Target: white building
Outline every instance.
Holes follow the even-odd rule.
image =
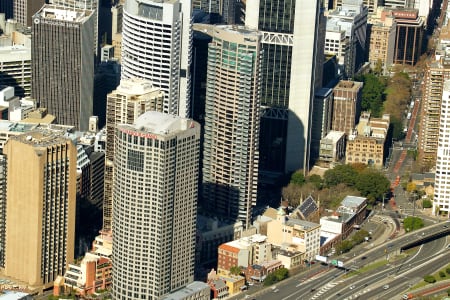
[[[31,47],[23,45],[15,45],[13,46],[6,46],[0,47],[0,81],[4,84],[15,87],[18,96],[30,96],[31,92]]]
[[[193,282],[194,274],[195,239],[197,200],[200,125],[192,120],[152,111],[140,116],[133,125],[122,124],[117,126],[114,163],[113,192],[113,275],[113,299],[160,299],[165,295],[184,287]]]
[[[123,12],[122,41],[122,53],[121,57],[122,69],[122,78],[139,77],[151,80],[155,86],[161,89],[165,94],[164,112],[184,117],[189,115],[190,111],[189,91],[190,87],[190,77],[188,67],[190,62],[192,45],[191,7],[186,3],[181,4],[178,0],[165,0],[161,1],[145,0],[140,1],[134,0],[125,1]]]
[[[358,72],[365,62],[366,36],[368,9],[363,3],[363,0],[343,0],[342,6],[329,13],[327,21],[327,30],[326,35],[330,41],[328,46],[324,49],[333,49],[334,52],[328,52],[337,55],[344,56],[344,62],[339,58],[339,64],[343,65],[347,76],[351,78]],[[343,40],[342,33],[345,30],[345,40]],[[344,53],[341,52],[345,49]]]
[[[450,128],[450,80],[446,80],[444,84],[441,107],[440,117],[438,145],[436,165],[435,185],[433,207],[433,214],[445,214],[450,218],[450,171],[449,173],[450,165],[450,140],[449,136]]]

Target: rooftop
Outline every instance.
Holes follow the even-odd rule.
[[[34,16],[43,20],[52,21],[62,21],[78,23],[83,23],[86,19],[90,17],[93,12],[89,10],[75,9],[67,9],[59,6],[47,4],[42,7],[40,11],[38,11]],[[60,23],[55,23],[56,26]]]
[[[135,95],[141,95],[153,92],[160,92],[162,91],[158,88],[154,87],[151,81],[141,78],[134,77],[134,78],[123,79],[120,81],[120,85],[117,87],[117,91],[124,94]]]
[[[201,126],[196,122],[189,119],[176,116],[155,111],[149,111],[139,116],[134,125],[122,124],[118,127],[125,130],[131,127],[134,131],[138,132],[154,134],[162,135],[166,135],[175,134],[195,127],[199,128]]]
[[[31,61],[31,48],[23,46],[24,45],[16,45],[12,46],[6,46],[0,47],[0,61],[2,62],[6,62]]]
[[[366,198],[364,197],[350,196],[346,196],[341,203],[341,206],[349,207],[350,208],[354,208],[358,207],[366,201]]]
[[[209,294],[210,289],[209,285],[203,282],[198,281],[194,281],[186,286],[186,287],[182,289],[163,297],[163,300],[179,300],[190,299],[190,297],[198,293],[203,290],[207,289]]]

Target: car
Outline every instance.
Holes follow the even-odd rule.
[[[275,293],[279,292],[279,289],[276,289],[272,291]]]
[[[248,282],[248,286],[253,286],[255,284],[252,282]]]
[[[351,290],[355,288],[355,285],[353,285],[349,287]]]
[[[362,256],[361,259],[362,260],[364,260],[368,258],[366,256]]]
[[[445,229],[449,227],[446,225],[443,226],[444,230]]]
[[[389,289],[390,286],[386,284],[386,285],[383,286],[384,291],[385,290]]]
[[[311,288],[310,292],[314,292],[316,289],[315,288]]]

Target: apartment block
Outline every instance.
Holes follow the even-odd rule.
[[[450,216],[450,172],[449,174],[450,150],[449,126],[450,122],[450,80],[446,80],[444,83],[441,107],[438,142],[436,166],[435,183],[433,206],[433,215],[446,215],[448,219]]]
[[[418,144],[419,152],[419,161],[425,166],[432,167],[435,165],[439,139],[440,116],[441,112],[442,98],[444,86],[444,82],[450,78],[450,57],[444,51],[442,54],[438,54],[435,56],[436,60],[429,63],[427,66],[425,73],[423,94],[421,106],[421,117],[419,120],[419,140]]]
[[[276,219],[273,220],[267,224],[267,241],[272,244],[279,247],[283,250],[295,252],[303,252],[303,259],[311,260],[320,253],[320,235],[321,225],[311,222],[288,217],[282,207],[280,207],[277,213]]]
[[[218,249],[218,263],[217,272],[220,274],[229,275],[230,269],[237,266],[246,268],[247,267],[256,264],[260,265],[265,262],[273,260],[272,257],[272,245],[267,240],[267,236],[256,234],[251,236],[242,238],[220,245]]]
[[[260,110],[261,98],[261,76],[260,72],[261,58],[261,36],[257,31],[249,29],[243,26],[232,26],[226,25],[214,26],[202,24],[206,34],[211,35],[213,39],[208,48],[207,85],[206,90],[203,163],[203,206],[221,217],[227,217],[234,221],[241,221],[246,229],[251,225],[252,207],[256,205],[258,178]]]
[[[79,262],[73,262],[69,264],[63,278],[61,275],[55,283],[53,295],[58,296],[64,295],[64,292],[69,292],[74,291],[81,296],[85,297],[94,293],[99,290],[105,290],[111,287],[112,279],[112,261],[108,258],[99,256],[88,252]]]
[[[341,80],[333,89],[334,98],[333,105],[333,117],[331,129],[335,131],[341,131],[348,135],[351,134],[359,118],[361,107],[363,82]]]

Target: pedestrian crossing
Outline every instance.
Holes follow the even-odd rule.
[[[344,282],[344,280],[340,280],[338,281],[334,281],[329,283],[324,286],[315,294],[311,297],[311,300],[320,299],[321,299],[321,296],[329,290],[333,288],[335,286],[343,282]]]

